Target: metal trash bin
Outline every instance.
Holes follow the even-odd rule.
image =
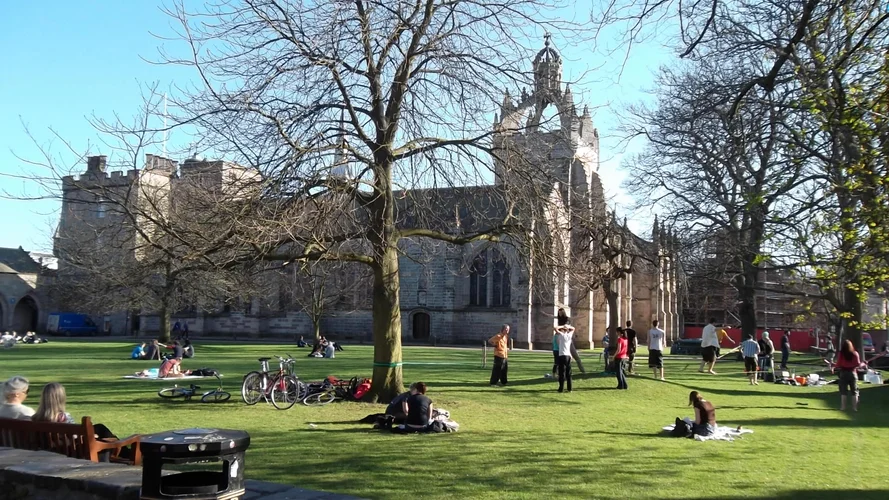
[[[148,500],[190,499],[195,500],[235,500],[245,494],[244,479],[244,456],[250,442],[248,432],[237,430],[193,428],[144,436],[140,443],[143,460],[142,485],[140,499]],[[221,470],[198,470],[163,474],[163,466],[170,465],[205,463],[222,462]]]

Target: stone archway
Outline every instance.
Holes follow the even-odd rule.
[[[12,330],[20,334],[30,331],[37,331],[39,315],[39,308],[37,303],[31,296],[25,296],[18,301],[13,311],[11,324]]]

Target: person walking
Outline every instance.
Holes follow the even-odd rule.
[[[855,349],[850,340],[845,340],[835,363],[831,364],[831,371],[840,370],[838,380],[839,390],[841,397],[841,411],[845,411],[847,403],[847,397],[851,392],[852,400],[852,408],[856,413],[858,410],[859,399],[858,380],[857,371],[862,365],[859,353]]]
[[[571,364],[572,357],[571,350],[574,333],[574,328],[569,323],[567,316],[559,318],[559,324],[556,328],[554,335],[558,349],[558,354],[557,363],[559,387],[558,392],[563,392],[567,381],[567,391],[572,393]]]
[[[715,318],[711,318],[708,325],[705,326],[702,333],[702,361],[699,370],[700,373],[705,373],[705,365],[707,368],[706,372],[715,375],[714,367],[716,362],[716,353],[719,346],[719,342],[716,330],[715,322]]]
[[[785,331],[782,337],[781,342],[781,352],[782,356],[781,360],[780,369],[783,371],[787,370],[787,364],[789,359],[790,351],[790,331]]]
[[[632,327],[632,321],[628,320],[626,323],[625,333],[628,341],[628,352],[629,374],[634,375],[636,374],[635,365],[635,358],[638,345],[637,336],[637,332]]]
[[[625,367],[627,359],[628,347],[628,343],[625,331],[619,328],[617,334],[617,339],[615,348],[614,363],[614,368],[616,373],[618,385],[617,389],[627,390],[628,389],[626,380]]]
[[[741,347],[742,353],[744,357],[745,372],[748,376],[751,385],[758,385],[757,378],[757,356],[760,351],[760,345],[754,340],[752,336],[748,336],[746,340],[742,342]]]
[[[665,345],[665,333],[662,329],[658,328],[659,320],[653,320],[651,329],[648,333],[649,358],[648,362],[649,368],[653,369],[654,377],[659,380],[664,381],[663,352]]]
[[[488,343],[494,346],[494,362],[492,372],[490,379],[490,386],[498,385],[503,386],[507,385],[508,381],[507,375],[508,369],[508,348],[509,332],[510,328],[508,324],[504,324],[499,333],[488,339]]]

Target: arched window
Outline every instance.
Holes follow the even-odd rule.
[[[486,252],[482,251],[474,259],[470,269],[470,299],[469,304],[475,306],[487,306],[487,263]]]
[[[493,282],[492,285],[492,306],[497,307],[509,307],[511,301],[510,270],[504,255],[495,249],[492,253],[493,270],[492,277]]]

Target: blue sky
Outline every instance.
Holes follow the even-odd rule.
[[[141,101],[140,86],[157,81],[163,89],[192,80],[193,74],[184,68],[153,65],[144,60],[156,60],[158,45],[171,44],[153,36],[170,34],[170,21],[160,10],[161,3],[153,0],[124,1],[96,0],[78,2],[46,0],[39,2],[7,2],[0,17],[0,172],[0,190],[16,198],[46,195],[39,186],[7,175],[41,175],[42,171],[23,162],[19,158],[41,160],[41,153],[25,130],[25,125],[38,143],[49,147],[61,163],[82,171],[83,165],[71,165],[73,156],[50,129],[70,143],[77,151],[107,154],[87,121],[91,115],[109,118],[115,112],[127,117],[135,114]],[[605,49],[614,41],[602,37],[595,47],[557,47],[565,58],[564,78],[573,80],[589,71],[584,79],[572,88],[579,107],[586,103],[593,109],[595,122],[602,136],[600,173],[607,190],[626,206],[629,198],[618,189],[623,176],[619,169],[621,157],[615,130],[622,107],[645,96],[640,90],[652,88],[652,73],[659,64],[670,60],[669,52],[654,42],[636,46],[624,66],[622,54],[607,54]],[[58,217],[59,201],[9,199],[5,196],[0,199],[0,247],[21,247],[34,251],[50,251],[52,234]],[[632,214],[637,230],[648,227],[647,214]]]

